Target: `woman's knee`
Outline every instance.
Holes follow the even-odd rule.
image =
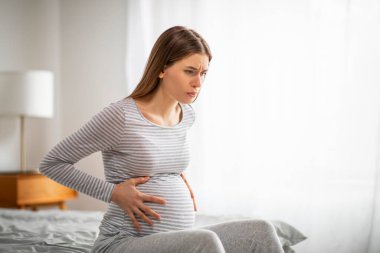
[[[251,220],[253,221],[248,221],[247,224],[249,226],[248,230],[253,232],[255,238],[259,240],[278,240],[278,237],[275,228],[271,222],[264,220]]]
[[[275,228],[273,224],[271,222],[264,220],[255,220],[253,225],[256,229],[255,236],[255,242],[251,245],[257,250],[254,252],[283,252],[283,250]]]
[[[253,232],[254,231],[259,231],[264,234],[271,234],[276,235],[276,232],[275,228],[272,223],[266,220],[252,220],[247,222],[249,226],[254,228]]]
[[[256,220],[255,223],[256,221],[256,226],[260,227],[263,231],[274,232],[275,232],[275,229],[272,223],[266,220]]]
[[[216,253],[223,253],[225,252],[221,241],[216,233],[212,231],[203,229],[199,229],[194,235],[194,243],[199,245],[199,248],[202,250],[199,252]]]

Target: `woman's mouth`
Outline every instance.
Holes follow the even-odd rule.
[[[197,93],[195,92],[191,92],[187,93],[188,95],[189,96],[193,98],[195,98]]]

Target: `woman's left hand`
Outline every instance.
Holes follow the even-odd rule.
[[[183,172],[180,174],[182,178],[187,186],[190,192],[191,197],[193,201],[194,209],[194,211],[198,211],[197,210],[196,204],[193,192]]]

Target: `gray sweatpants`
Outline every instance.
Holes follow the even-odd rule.
[[[92,250],[93,253],[113,252],[134,253],[226,253],[283,253],[282,247],[272,224],[262,220],[245,220],[241,221],[234,221],[198,228],[176,231],[158,233],[143,237],[133,237],[123,234],[119,234],[112,236],[106,236],[100,233],[95,243]]]

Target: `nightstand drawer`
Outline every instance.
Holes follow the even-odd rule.
[[[67,199],[76,197],[76,192],[73,190],[57,183],[46,177],[42,175],[38,175],[31,177],[27,177],[21,176],[18,181],[18,204],[28,204],[32,203],[34,204],[41,203],[41,204],[58,202]]]
[[[59,184],[39,173],[20,173],[18,174],[0,174],[0,207],[13,207],[24,208],[28,206],[34,207],[40,205],[58,204],[61,208],[65,208],[64,201],[68,199],[72,199],[77,197],[77,192],[71,189]]]

